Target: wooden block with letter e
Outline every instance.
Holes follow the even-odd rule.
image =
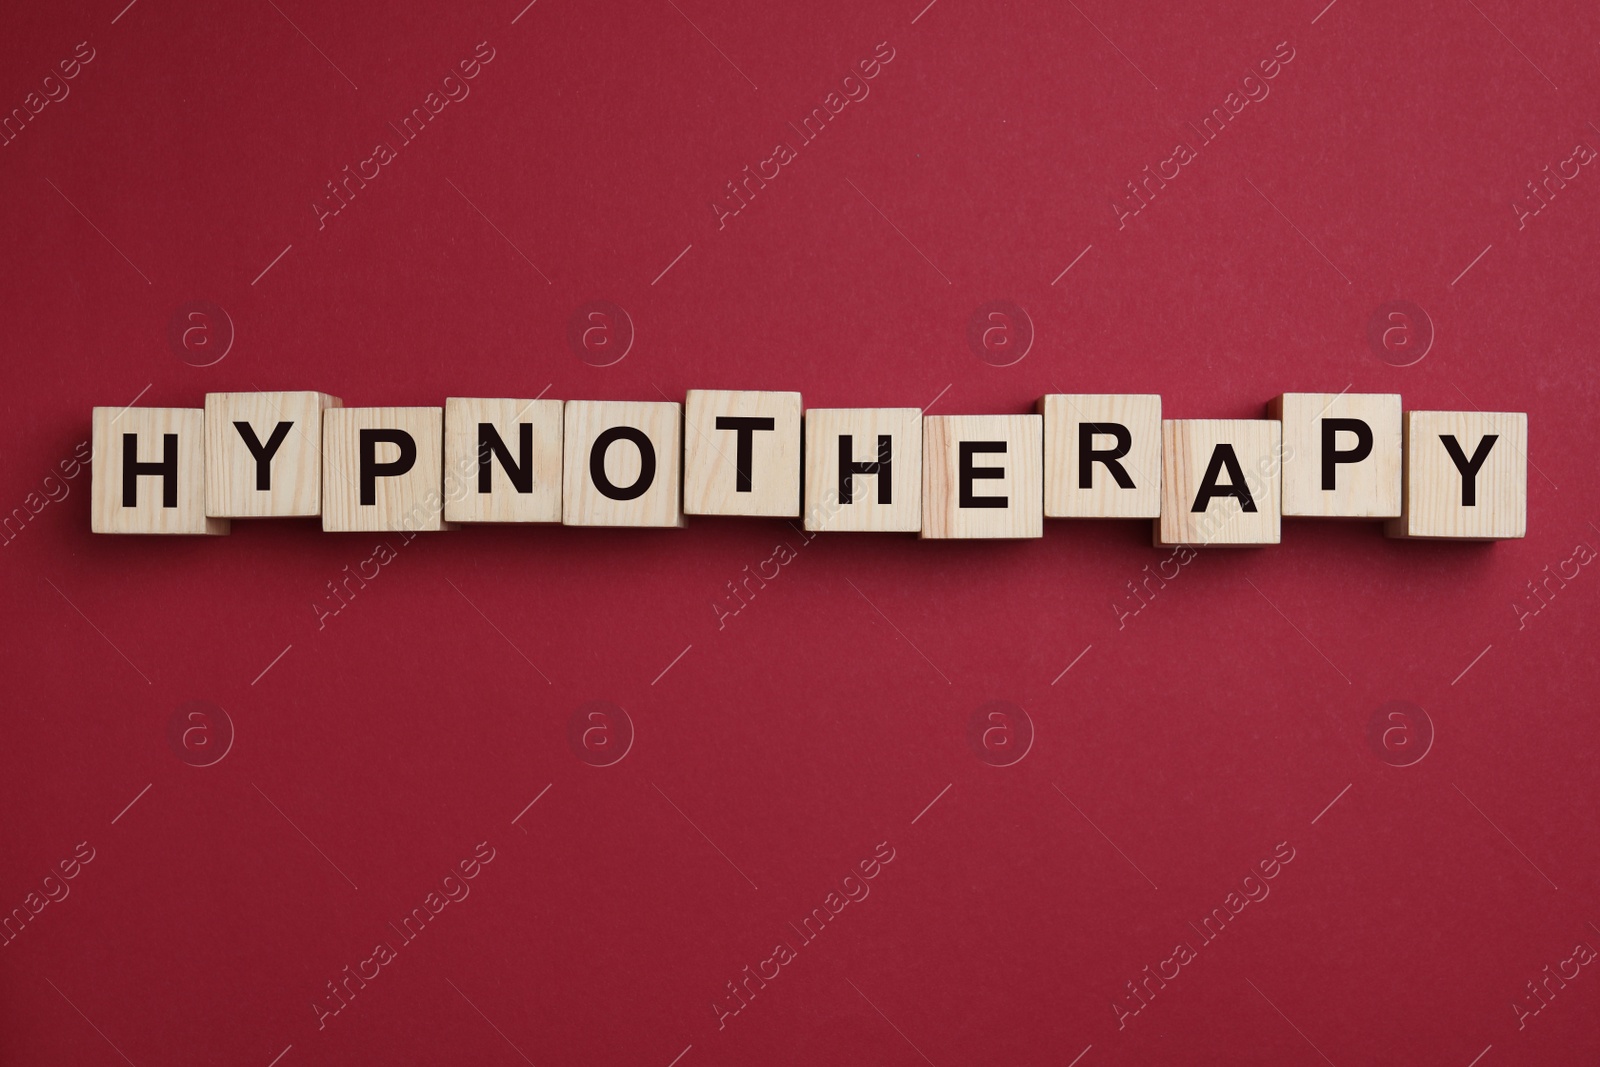
[[[1401,516],[1386,523],[1385,532],[1389,537],[1491,540],[1525,537],[1527,502],[1527,417],[1525,413],[1410,411],[1404,417],[1405,466]]]
[[[443,457],[443,408],[415,407],[411,408],[329,408],[323,412],[323,494],[322,529],[333,532],[366,531],[423,531],[444,529],[442,485]]]
[[[230,525],[227,519],[206,516],[205,411],[199,408],[128,408],[94,407],[92,419],[91,530],[96,533],[161,534],[228,534]]]
[[[583,526],[670,527],[684,525],[682,505],[682,405],[666,402],[567,401],[564,410],[563,524]]]
[[[1053,394],[1040,397],[1036,409],[1044,418],[1044,516],[1051,518],[1157,518],[1161,513],[1161,397],[1149,394]]]
[[[205,399],[206,507],[208,516],[234,518],[315,516],[321,513],[321,454],[322,410],[343,405],[339,398],[313,391],[207,393]]]
[[[563,404],[561,400],[450,397],[444,409],[445,520],[449,522],[518,523],[560,523],[562,515]]]
[[[1284,517],[1316,517],[1382,519],[1397,517],[1401,512],[1402,451],[1401,398],[1399,394],[1358,394],[1286,393],[1268,402],[1268,417],[1283,422],[1282,508]]]
[[[1043,537],[1044,494],[1043,473],[1043,415],[952,415],[924,417],[923,514],[921,537],[926,539]]]
[[[809,531],[856,532],[920,532],[922,525],[922,482],[923,442],[922,413],[920,408],[858,408],[850,409],[810,409],[805,412],[805,529]]]
[[[1281,514],[1281,423],[1267,420],[1165,420],[1162,429],[1162,511],[1155,523],[1156,545],[1276,545],[1280,540]]]
[[[797,392],[688,390],[684,416],[684,511],[692,515],[727,515],[797,517],[800,512],[801,443],[801,395]]]

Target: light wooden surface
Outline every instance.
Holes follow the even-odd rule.
[[[1268,420],[1164,420],[1162,429],[1163,501],[1161,517],[1155,521],[1156,545],[1258,545],[1279,543],[1281,523],[1281,423]],[[1238,470],[1223,466],[1212,483],[1220,488],[1236,485],[1241,476],[1256,509],[1254,513],[1242,511],[1242,502],[1234,496],[1211,496],[1203,513],[1193,511],[1214,456],[1219,455],[1219,446],[1231,446]]]
[[[682,503],[682,405],[666,402],[567,401],[564,410],[563,524],[582,526],[665,527],[684,526]],[[614,428],[633,428],[648,438],[656,467],[648,488],[632,499],[620,500],[606,496],[591,478],[591,452],[601,433]],[[635,488],[642,471],[641,450],[631,439],[617,439],[604,450],[603,469],[610,484],[619,489]]]
[[[1153,394],[1049,394],[1040,398],[1035,409],[1044,417],[1044,516],[1052,518],[1155,518],[1161,514],[1161,397]],[[1082,485],[1080,458],[1080,426],[1084,423],[1115,423],[1128,428],[1131,446],[1125,456],[1117,460],[1135,487],[1122,488],[1104,461],[1095,461],[1090,468],[1090,485]],[[1094,451],[1110,449],[1116,443],[1111,436],[1095,435],[1091,441]]]
[[[228,534],[229,520],[206,516],[205,411],[199,408],[131,408],[95,407],[92,413],[91,528],[94,533],[167,534]],[[128,458],[141,462],[161,462],[165,456],[165,434],[176,434],[176,506],[166,508],[163,478],[152,475],[137,478],[135,506],[125,506],[123,470],[126,434],[136,435],[135,450]]]
[[[207,393],[205,398],[206,504],[208,516],[237,518],[315,516],[321,512],[321,452],[322,410],[343,405],[340,398],[313,391]],[[270,489],[258,490],[258,462],[234,422],[246,422],[261,445],[267,446],[281,422],[291,426],[270,459]]]
[[[922,520],[921,496],[923,447],[922,413],[920,408],[853,408],[849,409],[810,409],[805,412],[805,526],[806,531],[920,532]],[[891,439],[890,504],[878,504],[880,475],[851,475],[851,503],[843,503],[839,490],[839,451],[841,435],[852,436],[851,453],[855,462],[873,462],[878,456],[878,437],[885,434]]]
[[[329,408],[323,412],[323,496],[322,529],[332,532],[367,531],[422,531],[443,529],[442,463],[443,459],[443,408],[416,407],[412,408]],[[394,429],[410,434],[416,445],[416,460],[405,474],[375,477],[373,505],[360,504],[360,431],[364,429]],[[379,465],[399,459],[399,446],[378,442],[372,455]]]
[[[562,515],[563,432],[563,401],[551,399],[464,398],[448,397],[444,411],[444,454],[445,520],[451,522],[521,523],[560,522]],[[490,490],[481,493],[479,426],[484,423],[491,425],[518,466],[531,466],[532,487],[525,493],[516,488],[497,454],[489,453]],[[522,425],[531,426],[531,455],[522,455]]]
[[[1284,393],[1267,404],[1268,419],[1281,420],[1283,437],[1282,504],[1284,516],[1377,519],[1391,518],[1400,515],[1403,459],[1401,415],[1402,403],[1400,394]],[[1326,419],[1354,419],[1366,423],[1371,433],[1371,452],[1361,461],[1335,463],[1333,490],[1324,488],[1323,436]],[[1357,433],[1342,429],[1333,436],[1334,449],[1344,452],[1357,448]]]
[[[1034,538],[1043,536],[1043,416],[1035,415],[949,415],[924,417],[923,514],[921,537],[931,539],[981,538]],[[1005,451],[974,451],[968,465],[978,476],[969,479],[973,506],[961,505],[961,444],[1000,444]],[[1005,498],[1004,507],[977,506],[985,498]],[[1000,473],[1000,477],[987,477],[985,473]]]
[[[1527,502],[1527,417],[1525,413],[1410,411],[1405,414],[1404,429],[1405,465],[1402,515],[1384,525],[1388,537],[1490,540],[1525,537]],[[1454,436],[1460,453],[1470,463],[1487,434],[1498,435],[1474,477],[1474,503],[1469,507],[1463,503],[1463,477],[1441,437]]]
[[[800,515],[801,442],[801,394],[794,392],[688,390],[684,418],[684,511],[692,515],[740,515],[794,518]],[[773,420],[773,429],[750,431],[749,490],[740,491],[737,464],[739,431],[715,428],[718,417],[766,418]]]

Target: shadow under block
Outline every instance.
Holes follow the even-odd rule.
[[[1044,418],[1044,516],[1050,518],[1157,518],[1161,513],[1161,397],[1153,394],[1053,394],[1040,397],[1035,409]]]
[[[1410,411],[1404,417],[1405,466],[1401,516],[1384,524],[1389,537],[1487,540],[1524,538],[1526,530],[1527,490],[1527,417],[1525,413]]]
[[[1162,514],[1155,522],[1156,545],[1226,546],[1278,544],[1280,540],[1281,516],[1280,473],[1281,423],[1263,420],[1165,420],[1162,429]]]
[[[313,391],[207,393],[205,399],[206,506],[207,516],[237,518],[318,516],[321,511],[321,452],[322,410],[343,405],[339,398]]]
[[[795,518],[800,514],[801,440],[801,394],[794,392],[688,390],[684,416],[684,511],[691,515],[727,515]]]
[[[564,441],[562,522],[570,526],[673,527],[684,525],[682,503],[682,404],[665,402],[566,401],[564,412]]]
[[[1043,416],[1034,415],[949,415],[924,417],[922,539],[986,538],[1034,538],[1043,536]]]
[[[422,407],[414,408],[329,408],[323,412],[323,496],[322,529],[331,532],[370,531],[430,531],[444,529],[442,485],[443,455],[443,408]]]
[[[231,525],[226,518],[208,518],[206,513],[205,418],[204,409],[95,407],[92,413],[91,528],[94,533],[157,534],[228,534]]]
[[[921,408],[808,409],[805,413],[805,530],[810,531],[850,532],[919,532],[922,527],[922,500],[923,429]]]
[[[1400,394],[1358,394],[1286,393],[1270,401],[1267,409],[1268,417],[1283,422],[1282,511],[1285,517],[1385,519],[1401,515],[1402,466],[1402,403]]]
[[[563,402],[559,400],[448,397],[444,411],[445,520],[449,522],[516,523],[558,523],[562,517],[562,480]]]

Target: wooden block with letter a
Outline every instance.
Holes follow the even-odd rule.
[[[1156,545],[1256,545],[1280,543],[1281,513],[1281,423],[1267,420],[1165,420],[1162,433],[1162,511],[1155,523]]]
[[[796,517],[800,514],[801,443],[801,395],[797,392],[688,390],[684,416],[684,511],[692,515],[728,515]]]
[[[315,516],[321,513],[321,452],[322,410],[343,405],[340,398],[313,391],[207,393],[205,400],[206,480],[206,507],[208,516],[237,518]]]
[[[573,401],[566,402],[564,411],[563,524],[583,526],[673,527],[684,525],[682,503],[682,405],[668,402]]]
[[[1051,518],[1157,518],[1161,512],[1161,399],[1159,395],[1086,394],[1082,395],[1051,394],[1040,398],[1035,409],[1044,417],[1044,516]]]
[[[96,533],[161,534],[228,534],[230,525],[227,519],[206,516],[205,417],[204,409],[94,407],[92,419],[91,530]]]
[[[442,485],[443,453],[443,408],[422,407],[414,408],[329,408],[323,412],[323,496],[322,529],[331,532],[368,531],[427,531],[444,529]]]
[[[451,522],[520,523],[560,523],[562,506],[563,401],[557,400],[447,398],[444,415],[445,520]]]
[[[810,531],[853,532],[919,532],[923,523],[921,498],[923,449],[922,411],[918,408],[858,408],[850,409],[810,409],[805,412],[805,530]]]
[[[1410,411],[1405,414],[1404,432],[1405,466],[1401,516],[1386,523],[1385,532],[1390,537],[1488,540],[1522,538],[1526,531],[1527,489],[1527,414],[1521,413]]]
[[[1283,422],[1282,506],[1284,516],[1377,519],[1392,518],[1401,514],[1402,444],[1400,394],[1359,394],[1285,393],[1268,403],[1268,417]]]
[[[1043,416],[1034,415],[949,415],[924,417],[923,514],[921,537],[926,539],[1043,537]]]

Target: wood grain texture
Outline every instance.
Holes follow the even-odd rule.
[[[563,524],[580,526],[675,527],[684,525],[682,502],[682,405],[666,402],[567,401],[564,409]],[[638,485],[643,469],[643,450],[631,439],[616,439],[603,449],[603,471],[610,484],[620,490],[643,488],[641,494],[631,499],[614,499],[602,492],[590,473],[594,446],[602,434],[615,429],[637,431],[648,441],[655,468],[646,488]]]
[[[557,523],[562,519],[562,498],[564,414],[561,399],[448,398],[444,410],[444,447],[445,521],[450,522],[516,523]],[[523,493],[512,481],[500,458],[491,452],[489,492],[480,490],[480,424],[491,425],[518,467],[531,467],[531,489]],[[530,426],[531,446],[529,455],[522,454],[522,426]]]
[[[809,409],[805,413],[805,527],[806,531],[893,532],[920,532],[922,520],[921,498],[923,446],[922,413],[920,408]],[[849,503],[841,498],[839,473],[840,437],[851,436],[850,452],[856,463],[871,463],[879,456],[878,437],[890,438],[889,503],[880,503],[880,473],[852,475]]]
[[[129,408],[95,407],[92,413],[91,530],[96,533],[157,534],[229,534],[229,520],[206,516],[205,413],[201,408]],[[138,476],[134,506],[124,505],[124,461],[161,462],[168,456],[164,441],[168,434],[175,436],[175,494],[172,507],[166,506],[166,483],[160,475]],[[128,453],[126,436],[135,435],[133,452]]]
[[[1521,413],[1407,411],[1404,422],[1405,469],[1401,516],[1384,524],[1389,537],[1484,540],[1512,539],[1525,537],[1527,504],[1527,414]],[[1478,453],[1486,435],[1497,435],[1473,478],[1473,504],[1465,504],[1463,476],[1442,438],[1454,437],[1461,456],[1470,462]]]
[[[1279,543],[1281,524],[1281,423],[1267,420],[1164,420],[1162,429],[1163,501],[1161,517],[1154,522],[1156,545],[1259,545]],[[1242,501],[1232,496],[1210,496],[1203,511],[1193,511],[1207,471],[1223,446],[1230,446],[1255,512],[1244,511]],[[1225,469],[1212,481],[1218,488],[1236,485],[1235,475]]]
[[[329,408],[323,412],[323,530],[331,532],[368,531],[430,531],[444,529],[442,485],[443,453],[443,408],[415,407],[411,408]],[[411,435],[416,450],[415,463],[403,474],[375,477],[373,504],[360,503],[360,431],[366,429],[397,430]],[[399,459],[399,445],[378,442],[372,454],[379,465]]]
[[[321,513],[321,452],[322,410],[343,405],[340,398],[314,391],[207,393],[205,398],[206,506],[208,516],[238,518],[315,516]],[[258,463],[235,422],[247,423],[260,446],[268,445],[280,423],[291,423],[286,435],[271,456],[269,489],[258,489]]]
[[[1030,538],[1043,537],[1044,497],[1043,468],[1043,415],[949,415],[924,417],[923,514],[921,537],[928,539]],[[962,466],[960,457],[963,443],[984,446],[999,445],[1004,451],[982,449],[969,456],[971,504],[962,506]],[[1004,507],[978,506],[984,499],[1005,498]]]
[[[1400,394],[1346,394],[1286,393],[1268,402],[1267,415],[1283,424],[1282,504],[1284,517],[1308,517],[1382,519],[1400,516],[1403,460],[1401,415],[1402,403]],[[1355,419],[1366,423],[1371,433],[1370,453],[1361,461],[1337,463],[1334,489],[1323,488],[1323,447],[1324,421],[1330,419]],[[1341,430],[1334,436],[1333,447],[1341,452],[1355,448],[1358,438],[1353,431]]]
[[[1152,394],[1051,394],[1040,397],[1035,409],[1044,417],[1044,515],[1050,518],[1157,518],[1161,513],[1161,396]],[[1090,485],[1084,487],[1080,465],[1080,426],[1084,423],[1114,423],[1126,428],[1130,437],[1128,453],[1118,461],[1134,488],[1123,488],[1103,462],[1092,463],[1089,472]],[[1097,435],[1091,440],[1095,451],[1113,447],[1115,439],[1107,435]]]
[[[685,403],[684,460],[684,511],[692,515],[740,515],[794,518],[801,513],[801,393],[795,392],[688,390]],[[750,465],[747,489],[741,490],[737,463],[739,431],[716,428],[718,417],[772,419],[774,429],[750,431]]]

